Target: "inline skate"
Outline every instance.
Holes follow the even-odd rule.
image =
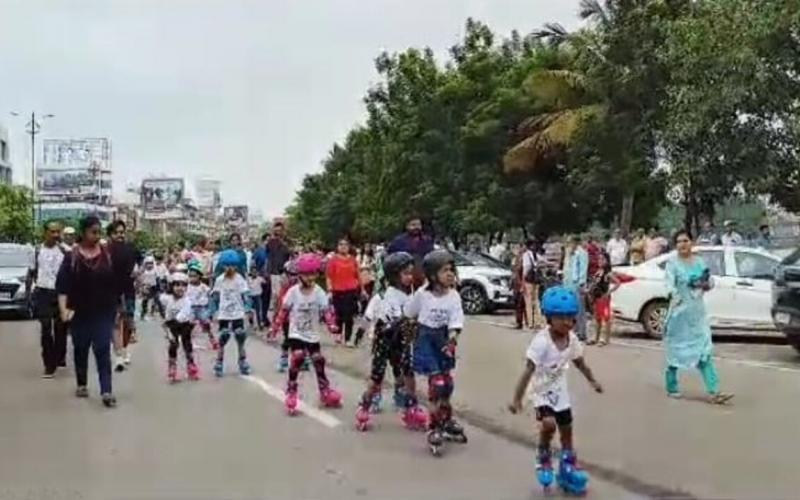
[[[440,429],[434,428],[428,431],[427,436],[427,440],[428,446],[430,451],[433,456],[437,457],[441,456],[444,443],[444,438]]]
[[[176,360],[170,359],[168,362],[168,379],[170,383],[175,383],[179,381],[177,370]]]
[[[189,380],[194,381],[199,380],[199,369],[194,361],[189,361],[187,364],[187,373]]]
[[[377,414],[382,412],[382,393],[378,392],[373,395],[371,399],[369,408],[369,412],[373,414]]]
[[[551,453],[549,449],[540,449],[537,457],[536,472],[537,480],[544,490],[545,494],[550,492],[550,488],[554,480],[554,476],[551,458]]]
[[[289,364],[288,353],[286,352],[282,352],[279,360],[276,366],[277,371],[280,373],[285,373],[288,369]]]
[[[572,495],[584,495],[587,491],[588,475],[578,465],[575,453],[569,449],[562,451],[558,474],[556,478],[561,489],[566,493]]]
[[[285,400],[285,407],[288,415],[293,416],[297,415],[298,411],[299,398],[296,385],[287,388]]]
[[[428,416],[425,410],[417,404],[415,403],[410,405],[404,410],[401,418],[403,423],[407,429],[414,431],[425,430],[428,425]]]
[[[320,406],[327,408],[340,408],[342,404],[342,394],[334,389],[330,388],[325,388],[320,391]]]
[[[402,410],[406,409],[407,399],[405,390],[401,387],[397,387],[394,391],[393,398],[393,402],[396,410]]]
[[[460,424],[451,418],[445,422],[442,427],[443,436],[447,441],[465,444],[468,440],[463,428]]]
[[[368,395],[365,395],[358,407],[356,414],[356,429],[362,432],[368,431],[371,425],[370,418],[371,420],[370,403],[367,399]]]
[[[213,367],[214,375],[218,378],[222,377],[224,373],[224,368],[223,359],[221,358],[217,358]]]
[[[241,375],[249,375],[251,372],[251,368],[246,358],[241,358],[238,363],[239,369]]]

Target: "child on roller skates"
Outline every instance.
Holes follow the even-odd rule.
[[[288,279],[282,286],[278,293],[276,311],[280,311],[282,307],[284,299],[287,293],[293,286],[299,282],[297,271],[296,260],[293,259],[286,262],[284,266],[284,271]],[[279,373],[287,372],[289,365],[289,322],[284,322],[280,330],[284,336],[281,345],[281,355],[277,367]],[[277,341],[279,330],[271,328],[269,335],[269,339],[272,343]],[[307,362],[303,367],[307,370]]]
[[[595,379],[583,356],[583,346],[573,331],[576,316],[579,310],[578,297],[567,287],[557,286],[548,289],[543,295],[541,306],[549,327],[536,333],[527,350],[526,367],[517,384],[513,400],[508,409],[513,413],[521,412],[523,395],[532,377],[531,396],[540,425],[539,444],[537,459],[537,479],[547,491],[554,479],[551,457],[550,445],[555,432],[559,432],[562,450],[557,480],[560,487],[567,493],[579,495],[585,493],[588,480],[587,474],[578,466],[573,445],[571,405],[567,382],[567,373],[570,363],[574,364],[598,393],[602,392],[602,386]]]
[[[203,269],[202,265],[199,261],[195,260],[188,265],[188,271],[189,283],[187,289],[187,295],[191,303],[194,322],[207,335],[210,347],[216,351],[220,347],[212,332],[210,319],[209,304],[210,288],[203,281]]]
[[[425,411],[417,404],[414,373],[411,366],[413,327],[403,314],[411,298],[411,286],[413,282],[414,257],[405,252],[398,252],[387,257],[383,264],[384,275],[388,285],[386,291],[374,295],[368,306],[364,317],[371,322],[375,320],[375,331],[372,351],[373,355],[370,379],[367,389],[362,396],[356,416],[356,427],[365,432],[369,426],[370,414],[379,411],[382,389],[387,363],[391,364],[395,379],[394,403],[396,407],[403,410],[403,421],[409,429],[425,429],[428,419]]]
[[[224,270],[222,274],[216,278],[212,291],[212,304],[217,313],[217,318],[219,330],[219,347],[214,368],[215,376],[222,377],[224,372],[224,354],[225,346],[232,336],[236,339],[238,350],[238,365],[241,375],[248,375],[250,371],[250,366],[246,358],[245,343],[247,336],[244,323],[250,305],[249,290],[247,282],[239,272],[240,256],[235,250],[225,250],[219,255],[218,266]]]
[[[182,273],[174,273],[170,276],[169,293],[162,294],[160,298],[164,308],[166,320],[164,326],[167,330],[169,343],[168,352],[168,378],[171,383],[179,381],[177,370],[177,354],[179,343],[182,344],[187,364],[187,375],[190,380],[199,380],[199,371],[194,361],[191,334],[193,327],[192,303],[186,293],[188,281],[188,277]]]
[[[325,407],[340,407],[342,397],[340,393],[331,387],[325,373],[325,359],[320,350],[320,337],[318,332],[320,319],[324,319],[331,333],[338,334],[334,314],[324,291],[316,283],[321,266],[321,258],[314,254],[303,254],[298,257],[296,263],[299,281],[288,290],[272,325],[273,334],[277,334],[288,319],[289,324],[288,343],[290,357],[285,404],[288,414],[296,415],[298,402],[298,383],[299,373],[306,357],[310,357],[315,370],[320,394],[320,404]]]
[[[417,320],[418,327],[413,349],[413,367],[416,374],[428,375],[428,393],[431,406],[427,438],[429,447],[432,454],[439,457],[444,441],[467,442],[467,438],[462,427],[453,419],[450,399],[454,389],[454,383],[451,373],[456,363],[455,353],[458,337],[463,329],[464,319],[461,298],[455,288],[455,264],[452,255],[444,250],[435,250],[424,257],[422,265],[428,283],[416,292],[405,311],[406,316]]]

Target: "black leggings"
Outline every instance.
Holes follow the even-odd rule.
[[[413,375],[411,359],[412,353],[410,344],[398,325],[389,328],[382,322],[377,322],[375,329],[375,336],[372,348],[373,357],[370,378],[375,385],[380,386],[384,380],[387,363],[391,365],[396,387],[401,387],[404,383],[404,377]]]
[[[165,317],[163,305],[159,299],[159,295],[160,291],[158,286],[156,284],[155,286],[151,286],[146,290],[142,300],[141,309],[140,319],[144,319],[145,315],[147,314],[150,300],[154,302],[160,315],[162,319]]]
[[[337,325],[344,335],[345,342],[349,342],[353,334],[354,318],[359,309],[359,290],[351,290],[349,291],[336,291],[332,293],[332,302],[336,315]]]
[[[309,356],[315,369],[319,390],[322,391],[329,387],[329,382],[325,372],[325,359],[321,353],[320,343],[311,343],[292,338],[287,340],[290,352],[288,391],[297,391],[299,375],[306,356]]]
[[[172,320],[165,323],[170,332],[168,355],[170,361],[175,361],[177,358],[179,343],[182,344],[187,362],[193,362],[193,349],[191,335],[193,327],[193,323],[180,323]]]

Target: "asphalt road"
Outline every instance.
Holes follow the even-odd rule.
[[[70,369],[61,370],[54,380],[42,380],[36,325],[30,322],[1,322],[0,327],[0,486],[0,500],[15,499],[346,499],[359,498],[394,499],[528,499],[541,497],[533,472],[533,452],[527,444],[505,434],[467,425],[469,444],[450,446],[441,459],[429,455],[423,433],[412,433],[401,428],[398,415],[390,411],[378,417],[376,430],[367,434],[356,432],[352,424],[356,401],[365,384],[360,378],[332,370],[331,379],[345,394],[344,409],[317,410],[313,376],[303,376],[303,393],[308,412],[292,419],[285,415],[281,399],[285,378],[273,370],[278,351],[252,338],[248,348],[254,376],[239,377],[229,362],[225,378],[216,381],[211,374],[212,352],[199,352],[203,380],[170,385],[165,382],[166,352],[165,340],[154,322],[140,324],[141,342],[134,346],[133,363],[128,372],[113,376],[119,407],[106,410],[99,401],[96,378],[90,374],[91,397],[87,400],[73,398],[74,380]],[[617,481],[597,479],[590,484],[592,498],[641,498]],[[355,352],[340,349],[330,352],[345,372],[356,373],[354,367],[346,367],[343,356],[366,355],[366,350]],[[532,434],[534,422],[528,417],[516,417]],[[234,359],[233,345],[229,345],[228,360]],[[511,387],[504,383],[500,392],[507,394]]]

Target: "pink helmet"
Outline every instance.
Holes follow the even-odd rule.
[[[299,256],[296,261],[296,269],[299,274],[310,274],[317,273],[321,270],[322,259],[318,255],[311,253],[306,253]]]

